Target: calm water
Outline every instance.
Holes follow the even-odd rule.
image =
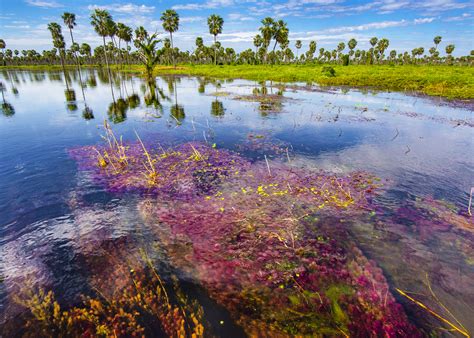
[[[466,218],[470,188],[474,186],[473,135],[474,118],[472,108],[398,93],[372,92],[338,88],[323,90],[314,85],[302,84],[257,83],[241,80],[216,80],[182,77],[157,77],[155,92],[141,78],[115,75],[115,83],[110,86],[106,75],[95,70],[82,71],[83,92],[78,73],[71,73],[67,89],[62,73],[3,71],[0,76],[4,86],[4,100],[10,104],[0,117],[0,309],[6,319],[19,312],[9,301],[9,294],[25,278],[54,289],[65,303],[76,301],[79,294],[88,292],[84,254],[104,242],[124,238],[139,238],[146,242],[146,230],[136,207],[137,196],[133,194],[110,194],[79,169],[67,150],[80,146],[100,144],[104,120],[110,121],[115,133],[127,140],[136,140],[135,131],[146,141],[157,139],[168,145],[197,140],[240,152],[254,161],[279,157],[274,145],[289,150],[293,165],[342,173],[361,170],[375,174],[384,181],[384,193],[377,197],[380,218],[376,221],[359,222],[347,229],[366,256],[372,259],[382,268],[394,295],[417,326],[428,330],[440,326],[439,322],[393,291],[396,287],[426,296],[429,292],[426,283],[427,279],[439,299],[470,332],[474,331],[474,242],[472,218]],[[399,208],[425,205],[425,211],[433,207],[434,200],[448,202],[457,208],[471,228],[464,234],[452,228],[431,228],[426,215],[421,227],[415,215],[411,218]],[[214,330],[219,336],[242,335],[243,331],[229,320],[229,314],[208,299],[198,285],[183,277],[190,293],[197,294],[205,305],[206,315],[211,323],[226,320]],[[122,108],[120,101],[134,95],[134,107]],[[438,304],[426,297],[426,302],[436,309]]]

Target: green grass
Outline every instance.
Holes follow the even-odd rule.
[[[175,68],[162,66],[155,68],[155,75],[175,74],[221,78],[238,78],[261,81],[268,80],[283,82],[296,82],[315,83],[327,86],[341,86],[370,87],[376,89],[417,92],[432,96],[438,96],[453,99],[474,99],[474,67],[464,66],[429,65],[405,65],[401,66],[379,65],[367,65],[333,66],[336,72],[335,77],[329,77],[322,72],[323,65],[277,65],[273,66],[257,65],[220,66],[208,65],[180,65]],[[22,66],[13,68],[26,69],[60,69],[60,66]],[[140,73],[144,72],[144,67],[139,65],[132,65],[124,68],[124,71]],[[120,67],[114,66],[115,70]]]
[[[175,70],[171,67],[160,67],[155,70],[155,74],[179,74],[201,76],[207,76],[219,78],[238,78],[261,81],[268,80],[287,82],[296,82],[315,83],[330,86],[343,86],[370,87],[378,89],[404,91],[413,91],[432,96],[439,96],[451,99],[474,99],[474,67],[448,66],[436,66],[422,65],[418,66],[408,65],[400,66],[370,65],[333,66],[337,74],[333,77],[326,76],[322,71],[323,66],[300,65],[258,66],[225,66],[192,65],[188,66],[178,66]]]

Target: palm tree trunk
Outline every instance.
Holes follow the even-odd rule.
[[[126,58],[127,66],[130,64],[129,57],[128,45],[128,41],[126,41]]]
[[[173,39],[172,32],[170,32],[170,36],[171,48],[171,54],[174,68],[176,68],[176,65],[174,55],[174,50]]]
[[[79,59],[75,50],[74,51],[74,57],[75,59],[78,72],[81,85],[81,90],[82,88],[82,80],[80,66]],[[72,29],[69,29],[72,43],[74,46],[74,37],[73,39]]]
[[[123,61],[121,47],[121,40],[122,39],[118,38],[118,47],[119,59],[120,67],[122,70],[123,66]]]
[[[215,54],[215,58],[214,62],[215,60],[215,65],[217,65],[217,52],[216,37],[218,35],[214,35],[214,48]]]
[[[72,44],[74,44],[73,33],[72,35],[72,30],[73,29],[69,28],[71,38]]]
[[[109,81],[111,89],[111,91],[114,103],[115,103],[115,99],[113,89],[112,81],[112,77],[108,61],[107,53],[106,48],[105,40],[105,36],[103,36],[104,55],[105,57],[107,70],[108,70],[109,77]]]
[[[109,74],[110,74],[110,70],[108,60],[106,46],[105,40],[105,36],[103,36],[103,41],[104,53],[106,64]]]
[[[66,72],[66,71],[63,59],[60,53],[60,58],[62,67],[65,80],[66,88],[68,92],[69,90],[68,74]]]

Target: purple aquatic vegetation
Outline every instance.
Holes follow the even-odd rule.
[[[148,197],[141,202],[139,207],[143,217],[159,240],[159,244],[167,253],[172,264],[197,279],[215,300],[227,308],[250,336],[266,331],[274,334],[307,335],[321,334],[365,336],[379,336],[416,335],[416,329],[411,325],[391,294],[381,270],[365,258],[345,232],[337,230],[343,220],[366,214],[371,207],[370,199],[377,187],[376,179],[369,174],[358,172],[343,176],[300,169],[277,162],[252,164],[237,154],[194,142],[183,144],[168,150],[150,147],[146,148],[140,143],[127,145],[118,157],[109,155],[110,148],[85,148],[73,150],[70,154],[80,162],[80,168],[89,170],[94,178],[112,191],[127,191],[146,192]]]

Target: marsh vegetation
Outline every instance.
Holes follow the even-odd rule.
[[[473,162],[466,156],[472,146],[472,106],[465,102],[428,99],[401,94],[344,88],[323,88],[315,84],[174,75],[144,78],[106,68],[60,68],[55,71],[18,71],[3,69],[1,75],[2,100],[12,108],[0,115],[1,168],[0,177],[5,189],[0,196],[1,212],[0,300],[4,314],[1,324],[4,335],[43,336],[87,334],[94,336],[152,336],[157,332],[167,336],[217,336],[310,335],[359,336],[382,335],[471,335],[474,229],[468,205]],[[172,72],[186,71],[178,64]]]

